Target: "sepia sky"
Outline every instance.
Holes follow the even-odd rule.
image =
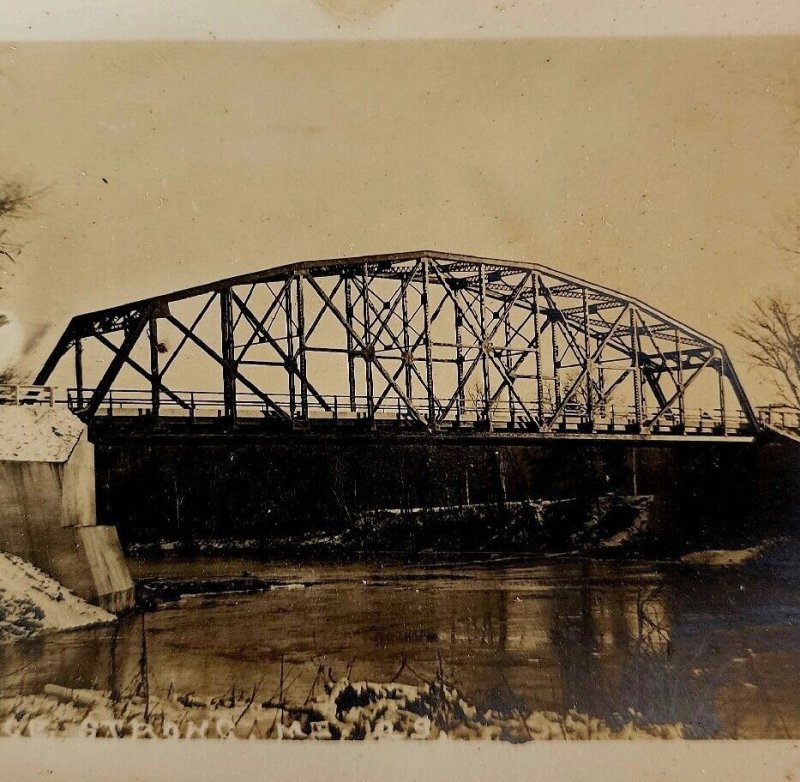
[[[9,228],[26,245],[6,281],[3,303],[32,332],[39,323],[50,328],[25,364],[39,365],[71,314],[292,260],[427,248],[507,258],[535,260],[634,295],[741,351],[729,326],[754,295],[776,289],[797,289],[798,263],[775,245],[789,238],[789,213],[797,207],[800,142],[800,50],[797,37],[524,37],[510,39],[396,40],[52,42],[31,40],[0,44],[0,171],[43,189],[30,216]],[[351,31],[378,24],[381,14],[358,15],[367,3],[319,0],[315,7],[350,7],[350,17],[325,13]],[[737,365],[756,401],[765,393],[744,361]],[[53,38],[52,31],[32,28],[27,38]],[[9,38],[25,38],[11,24]],[[404,3],[384,3],[392,14]]]
[[[642,36],[767,35],[800,33],[800,4],[792,0],[551,0],[317,0],[158,0],[4,0],[0,30],[4,27],[6,40],[123,39],[267,40],[466,39],[571,36]]]

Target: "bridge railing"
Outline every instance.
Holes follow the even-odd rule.
[[[714,435],[741,434],[749,432],[749,422],[741,411],[725,413],[717,408],[690,410],[681,411],[677,408],[664,410],[656,422],[646,428],[656,434],[697,434]],[[639,432],[635,407],[611,404],[599,405],[590,414],[585,405],[575,402],[566,405],[552,425],[552,430],[558,432]],[[160,396],[157,415],[162,418],[184,417],[190,419],[222,418],[225,414],[223,393],[208,391],[173,391],[174,398]],[[370,418],[367,396],[356,396],[353,400],[345,394],[323,396],[319,399],[309,396],[307,406],[309,420],[353,420]],[[95,415],[110,417],[153,417],[155,413],[150,395],[139,390],[112,390]],[[520,404],[497,400],[491,405],[490,418],[494,427],[522,428],[527,419]],[[487,420],[485,406],[480,402],[466,401],[460,411],[450,410],[441,425],[485,426]],[[238,418],[267,418],[272,414],[262,399],[253,393],[239,392],[236,397]],[[413,419],[402,399],[386,399],[372,416],[378,421],[409,421]],[[94,390],[69,388],[66,403],[72,411],[78,412]],[[290,394],[274,394],[269,397],[286,411],[292,411]],[[549,400],[541,404],[545,420],[550,420],[558,407]],[[428,398],[410,398],[416,411],[427,411]],[[536,399],[524,402],[527,409],[535,413],[540,409]],[[295,419],[301,418],[299,397],[295,397]],[[643,419],[649,418],[645,409]]]
[[[769,405],[756,408],[758,419],[761,424],[789,430],[800,430],[800,410],[788,405]]]
[[[7,405],[14,405],[31,404],[53,406],[55,403],[55,396],[53,387],[49,386],[26,385],[10,384],[0,384],[0,404]]]

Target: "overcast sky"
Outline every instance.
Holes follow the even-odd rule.
[[[21,41],[0,45],[0,170],[46,189],[30,218],[10,227],[26,246],[8,282],[3,303],[31,328],[37,323],[54,324],[30,362],[38,364],[71,314],[296,259],[426,248],[538,261],[635,295],[738,349],[729,327],[755,293],[796,287],[799,267],[773,244],[788,235],[787,214],[796,207],[800,145],[800,50],[797,37],[637,38],[395,41],[58,43]],[[305,29],[284,9],[285,29],[299,38],[336,36],[337,23],[368,37],[389,19],[405,19],[411,35],[442,29],[420,24],[417,0],[396,3],[377,15],[359,14],[360,1],[321,0],[308,8]],[[746,5],[755,10],[748,29],[766,30],[783,7],[783,27],[792,28],[800,5],[726,3],[730,25]],[[186,3],[222,37],[265,30],[266,11],[247,29],[233,12],[216,26],[216,3]],[[23,38],[20,19],[33,20],[28,36],[49,37],[66,28],[12,2],[10,38]],[[72,5],[78,34],[109,38],[108,13],[76,14],[75,5],[109,8],[115,4],[60,2],[59,14]],[[547,16],[546,32],[564,32],[568,14]],[[154,33],[175,35],[172,16],[164,12]],[[319,10],[322,6],[350,7],[350,22]],[[645,3],[647,19],[668,18],[659,3]],[[755,378],[740,359],[739,370],[758,397]],[[496,23],[492,34],[530,34]],[[503,19],[519,18],[519,4],[508,3]],[[477,19],[475,4],[464,3],[464,18]],[[136,25],[125,17],[124,27],[136,35]]]

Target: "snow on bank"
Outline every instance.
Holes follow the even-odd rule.
[[[681,557],[681,563],[693,565],[728,566],[741,565],[760,558],[768,551],[776,546],[779,541],[769,540],[758,545],[742,549],[714,549],[692,552]]]
[[[66,409],[54,407],[0,405],[0,461],[18,461],[63,463],[68,459],[85,429],[85,425]]]
[[[89,604],[28,562],[16,556],[0,552],[0,641],[26,638],[44,632],[74,629],[115,622],[115,617],[101,608]]]
[[[547,711],[501,713],[492,709],[483,713],[465,700],[455,688],[440,682],[417,686],[398,683],[353,682],[343,679],[325,682],[324,692],[295,704],[258,697],[258,688],[236,694],[235,687],[223,697],[201,698],[193,693],[180,695],[170,692],[166,698],[136,695],[118,698],[97,690],[73,690],[49,683],[42,693],[0,699],[0,736],[47,736],[101,738],[352,740],[502,740],[516,743],[541,740],[678,739],[687,737],[683,724],[638,724],[637,715],[629,712],[627,720],[613,728],[603,720],[572,710],[565,714]]]

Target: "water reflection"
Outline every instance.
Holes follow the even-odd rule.
[[[307,589],[280,589],[261,594],[192,599],[145,616],[150,690],[164,694],[170,689],[220,695],[234,687],[248,690],[263,679],[265,694],[278,681],[281,659],[287,667],[290,693],[303,699],[321,662],[342,676],[351,668],[353,678],[390,679],[401,669],[401,678],[434,677],[441,656],[448,676],[483,707],[565,710],[572,707],[618,722],[631,709],[648,722],[683,722],[694,735],[800,737],[800,604],[792,572],[744,571],[713,572],[639,564],[566,561],[527,564],[452,566],[429,569],[387,565],[291,566],[215,561],[140,563],[140,572],[186,573],[239,574],[244,569],[266,576],[313,583]],[[131,691],[140,672],[142,647],[140,622],[134,617],[111,629],[74,633],[0,647],[0,686],[5,693],[32,690],[48,682]]]

